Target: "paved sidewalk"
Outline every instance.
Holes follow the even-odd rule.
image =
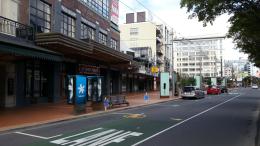
[[[87,113],[82,115],[73,115],[73,106],[66,104],[66,100],[56,103],[48,103],[32,105],[25,107],[6,109],[0,109],[0,132],[13,129],[20,128],[42,124],[72,119],[90,115],[104,113],[103,103],[93,105],[93,108],[87,107],[86,108]],[[148,102],[144,102],[144,93],[133,93],[127,94],[127,100],[131,104],[128,106],[123,105],[121,106],[115,106],[114,108],[107,110],[110,111],[119,110],[127,108],[131,108],[144,105],[157,103],[159,102],[163,102],[179,98],[180,97],[176,97],[164,98],[160,99],[160,96],[158,91],[154,92],[147,92],[150,98]]]

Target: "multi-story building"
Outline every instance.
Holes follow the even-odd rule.
[[[223,37],[208,37],[206,38],[196,38],[182,39],[174,40],[174,70],[178,72],[180,74],[185,74],[191,76],[197,76],[201,75],[204,77],[219,77],[223,75],[222,54],[223,49],[222,47],[222,43]]]
[[[121,31],[120,35],[121,41],[120,39],[121,48],[120,50],[126,53],[129,52],[134,52],[134,57],[140,64],[139,70],[136,72],[148,76],[153,80],[151,70],[151,66],[157,66],[161,72],[168,71],[170,70],[171,56],[172,49],[171,38],[169,35],[172,35],[171,30],[166,27],[167,26],[161,25],[156,25],[152,20],[148,20],[145,12],[137,12],[137,16],[135,18],[135,13],[130,13],[126,14],[126,23],[119,26]],[[150,87],[146,87],[147,89],[152,88]],[[155,76],[159,76],[156,73]]]
[[[232,74],[233,70],[232,67],[224,67],[224,77],[232,77],[232,76],[233,72]]]
[[[248,71],[245,70],[247,70],[246,65],[249,62],[247,61],[249,60],[240,58],[237,60],[225,60],[224,67],[225,72],[224,76],[227,77],[229,77],[233,79],[237,79],[235,80],[241,82],[244,77],[248,76]],[[226,73],[227,70],[231,70],[231,75],[227,74]]]
[[[249,62],[246,63],[244,68],[246,69],[244,70],[248,72],[248,75],[253,76],[257,76],[259,70],[260,69],[255,66],[254,65],[253,63]]]
[[[102,95],[118,94],[122,92],[123,88],[123,82],[129,82],[124,79],[124,75],[133,70],[137,66],[132,57],[120,52],[120,35],[118,27],[118,0],[21,0],[0,0],[0,67],[1,71],[0,76],[0,107],[7,107],[28,105],[32,103],[47,102],[52,102],[66,98],[66,79],[68,75],[77,75],[100,76],[103,78],[102,86],[104,87],[102,91]],[[94,101],[91,97],[87,101]]]

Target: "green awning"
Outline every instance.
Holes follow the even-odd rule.
[[[12,54],[24,56],[29,57],[41,59],[46,60],[55,61],[59,62],[63,60],[62,56],[57,53],[55,53],[52,51],[47,50],[43,48],[40,48],[36,46],[28,47],[20,46],[9,44],[7,44],[0,42],[0,52],[10,53]]]

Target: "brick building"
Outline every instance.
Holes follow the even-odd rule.
[[[118,94],[122,93],[122,74],[133,72],[137,65],[130,55],[123,54],[119,50],[120,35],[118,27],[118,0],[27,0],[17,0],[13,1],[3,0],[0,3],[0,69],[2,70],[0,78],[2,82],[0,84],[0,107],[7,107],[22,106],[34,103],[49,102],[55,102],[66,98],[66,93],[67,89],[66,80],[68,75],[77,75],[99,76],[103,77],[103,86],[102,95]]]

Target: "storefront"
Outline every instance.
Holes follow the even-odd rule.
[[[81,75],[89,77],[89,87],[96,87],[95,84],[101,81],[103,87],[101,92],[102,92],[103,97],[109,95],[121,94],[123,90],[122,85],[122,72],[126,72],[130,68],[134,68],[136,65],[131,56],[129,56],[113,49],[107,46],[101,44],[95,41],[89,40],[82,41],[80,40],[72,39],[64,35],[57,33],[51,33],[49,34],[46,33],[42,34],[38,34],[36,38],[37,45],[50,49],[63,54],[65,58],[62,64],[62,85],[61,90],[63,95],[65,99],[67,90],[66,85],[66,80],[67,76],[74,75]],[[90,94],[93,93],[90,89],[89,94],[91,101],[97,98],[92,98]],[[100,101],[99,97],[96,101]],[[124,90],[126,90],[126,86]]]
[[[53,102],[58,96],[57,90],[54,90],[60,85],[55,83],[58,79],[59,66],[62,59],[61,55],[55,52],[47,50],[43,48],[38,47],[33,44],[19,41],[12,37],[5,36],[4,38],[1,38],[0,49],[0,81],[0,107],[4,108],[9,107],[13,107],[45,102]]]

